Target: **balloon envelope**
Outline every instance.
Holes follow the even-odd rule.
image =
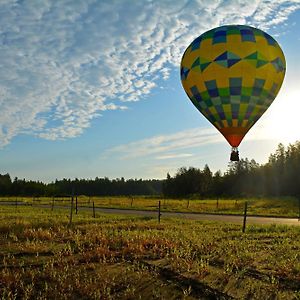
[[[268,34],[258,29],[243,25],[229,25],[216,28],[206,32],[194,40],[187,48],[182,58],[181,65],[181,79],[185,92],[196,107],[223,135],[232,147],[238,147],[245,135],[271,104],[275,98],[283,82],[286,66],[285,57],[278,43]]]

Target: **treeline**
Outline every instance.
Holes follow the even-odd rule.
[[[69,196],[73,193],[78,195],[97,196],[142,195],[159,195],[178,198],[185,197],[195,198],[236,197],[284,196],[300,196],[300,141],[285,147],[280,143],[275,153],[270,155],[268,163],[260,165],[253,160],[242,159],[238,162],[230,163],[226,172],[223,174],[219,171],[213,174],[207,164],[203,170],[192,167],[188,168],[184,167],[180,168],[173,177],[168,174],[165,180],[119,179],[100,178],[90,179],[78,179],[72,180],[68,179],[58,180],[48,184],[38,181],[27,181],[16,178],[11,180],[10,174],[0,175],[0,196]]]
[[[160,195],[162,192],[162,184],[161,180],[151,180],[133,179],[125,180],[124,178],[111,180],[107,178],[83,179],[77,179],[73,180],[67,179],[60,180],[47,184],[37,181],[27,181],[24,179],[20,179],[16,178],[12,181],[9,174],[0,175],[0,196],[32,196],[36,197],[43,196],[69,196],[73,193],[77,195],[98,196],[109,196],[132,195]]]
[[[163,194],[168,197],[194,197],[198,198],[221,197],[240,197],[283,196],[300,196],[300,142],[296,142],[295,144],[291,144],[286,148],[280,143],[275,153],[270,155],[268,163],[260,165],[253,160],[242,159],[238,162],[230,163],[226,172],[222,175],[220,171],[213,174],[206,164],[203,170],[191,167],[189,168],[180,168],[173,178],[168,174],[166,179],[163,184]]]

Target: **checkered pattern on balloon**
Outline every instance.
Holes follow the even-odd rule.
[[[246,134],[272,103],[280,89],[284,78],[286,66],[284,54],[275,39],[259,29],[243,25],[230,25],[216,28],[206,32],[194,40],[187,48],[182,58],[181,65],[181,80],[185,91],[192,102],[196,107],[222,134],[235,151]]]

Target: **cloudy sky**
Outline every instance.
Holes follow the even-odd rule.
[[[116,177],[135,178],[164,178],[167,172],[174,174],[180,166],[193,166],[201,168],[207,163],[213,171],[226,170],[231,149],[225,140],[193,106],[187,98],[180,83],[179,72],[180,61],[185,48],[198,36],[207,30],[224,24],[247,24],[264,30],[276,38],[286,55],[287,71],[285,81],[277,99],[263,117],[251,130],[240,147],[241,157],[253,158],[260,163],[265,163],[280,141],[286,144],[300,139],[299,121],[300,99],[299,95],[300,0],[239,0],[202,0],[195,1],[107,0],[38,0],[34,1],[0,0],[0,174],[9,172],[12,177],[49,181],[65,177],[72,178]]]

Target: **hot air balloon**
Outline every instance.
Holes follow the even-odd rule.
[[[229,25],[215,28],[204,33],[195,39],[184,52],[181,63],[181,79],[184,90],[194,105],[219,131],[232,147],[231,161],[239,161],[238,147],[246,134],[273,102],[282,84],[286,68],[285,57],[279,45],[270,35],[259,29],[243,25]]]

